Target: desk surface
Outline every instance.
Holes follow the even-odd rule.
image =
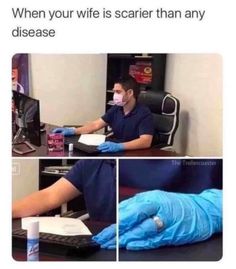
[[[209,239],[203,242],[200,242],[195,244],[179,246],[164,247],[153,250],[135,251],[119,250],[119,260],[122,261],[219,261],[222,257],[222,234],[216,234]]]
[[[209,239],[205,241],[194,244],[175,247],[175,246],[164,247],[157,249],[153,250],[135,251],[128,251],[123,249],[119,250],[119,261],[217,261],[221,259],[223,254],[222,249],[222,234],[216,234]],[[107,261],[116,261],[116,251],[110,250],[106,250],[100,249],[100,250],[87,257],[83,258],[79,257],[72,257],[64,255],[57,255],[40,252],[40,261]],[[26,251],[23,249],[12,248],[12,254],[13,258],[18,261],[26,261]],[[105,225],[98,222],[90,222],[90,221],[86,223],[92,232],[96,233],[102,230],[107,224]],[[20,220],[13,220],[13,228],[20,227]]]
[[[44,253],[43,250],[40,250],[39,260],[42,261],[115,261],[116,259],[116,251],[114,250],[107,250],[101,249],[88,256],[84,257],[79,257],[63,255],[58,255],[51,253]],[[12,256],[14,260],[19,261],[26,261],[27,259],[26,254],[26,250],[21,248],[13,248],[12,251]],[[104,228],[108,226],[110,224],[106,224],[97,222],[87,221],[86,224],[89,228],[91,232],[95,234],[99,232]],[[19,223],[21,223],[19,219],[15,220],[13,220],[12,228],[19,228],[21,224]]]
[[[68,152],[68,148],[66,145],[65,148],[64,153],[60,154],[50,153],[50,155],[48,154],[47,147],[47,134],[51,132],[51,130],[55,128],[57,126],[55,126],[47,124],[46,125],[45,129],[46,131],[42,133],[41,138],[42,145],[39,147],[35,146],[33,147],[37,150],[28,154],[20,155],[13,152],[12,151],[12,156],[15,157],[37,157],[35,156],[42,157],[72,157],[93,156],[86,153],[75,149],[73,153],[74,154],[72,154]],[[167,151],[156,148],[152,148],[148,149],[145,149],[128,151],[117,153],[104,153],[93,155],[99,157],[97,156],[103,157],[107,156],[112,157],[158,157],[163,157],[180,156],[175,152],[171,151]]]

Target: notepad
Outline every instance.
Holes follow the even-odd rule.
[[[105,143],[106,136],[102,134],[85,134],[81,135],[78,141],[79,142],[84,144],[93,146],[97,146],[103,143],[104,141]]]
[[[56,217],[28,217],[26,218],[22,218],[21,223],[22,227],[20,228],[27,230],[28,224],[33,221],[39,221],[39,231],[44,233],[48,233],[66,236],[85,235],[91,235],[90,231],[87,227],[81,220],[77,219],[70,218]]]

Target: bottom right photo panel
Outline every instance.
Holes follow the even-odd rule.
[[[223,192],[222,188],[223,176],[223,159],[191,159],[119,159],[119,205],[118,209],[119,221],[119,261],[219,261],[222,257],[222,243],[223,239],[222,222],[222,200]]]

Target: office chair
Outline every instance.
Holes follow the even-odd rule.
[[[153,115],[154,123],[154,135],[153,139],[152,146],[160,148],[168,147],[168,148],[172,146],[174,141],[174,137],[179,124],[179,116],[180,104],[178,99],[174,97],[169,93],[161,91],[149,91],[145,92],[141,92],[139,98],[139,103],[143,104],[149,107]]]

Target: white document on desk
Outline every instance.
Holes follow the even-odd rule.
[[[82,134],[79,138],[78,142],[88,145],[97,146],[103,143],[104,141],[105,143],[106,136],[102,134]]]
[[[23,229],[27,230],[27,228],[30,222],[35,221],[39,221],[39,231],[44,233],[48,233],[66,236],[85,235],[91,235],[90,231],[87,227],[82,221],[78,219],[59,217],[28,217],[26,218],[22,218],[21,222],[22,228]]]

